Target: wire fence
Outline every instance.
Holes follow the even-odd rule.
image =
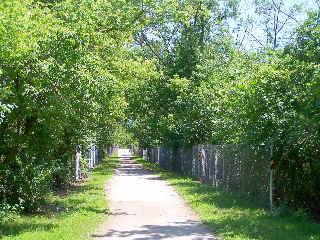
[[[233,192],[237,194],[252,200],[266,207],[268,206],[272,208],[272,183],[270,179],[272,173],[270,169],[271,152],[269,146],[257,146],[251,147],[247,145],[195,145],[189,148],[179,148],[175,149],[164,147],[149,148],[142,151],[142,154],[145,159],[158,164],[162,168],[171,170],[194,177],[202,183],[210,184],[214,187]]]

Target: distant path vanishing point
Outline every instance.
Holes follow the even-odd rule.
[[[151,172],[143,169],[140,165],[133,162],[132,157],[128,149],[119,149],[120,164],[111,180],[110,180],[107,188],[108,196],[110,203],[110,215],[105,223],[100,228],[98,233],[92,235],[93,239],[110,240],[133,240],[156,239],[191,240],[217,240],[218,238],[213,236],[204,225],[200,221],[197,215],[187,206],[179,195],[174,190],[167,181],[163,180]]]

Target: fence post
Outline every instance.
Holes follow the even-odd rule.
[[[80,166],[81,152],[77,152],[76,154],[75,163],[75,179],[78,180],[79,180],[80,177],[79,176]]]
[[[143,159],[146,160],[147,160],[147,149],[143,149]]]
[[[269,194],[270,206],[271,211],[273,211],[273,175],[274,167],[273,163],[274,165],[273,154],[273,146],[271,143],[270,147],[270,151],[271,155],[270,159],[271,161],[270,178],[270,190]]]
[[[270,204],[270,210],[273,211],[273,171],[271,168],[270,173],[270,190],[269,194]]]
[[[99,148],[95,147],[95,165],[99,164],[98,163],[99,158],[98,153],[98,149]]]
[[[227,190],[227,183],[225,177],[225,157],[223,154],[222,161],[222,177],[223,185]]]
[[[90,157],[89,164],[90,168],[93,168],[93,162],[94,156],[93,158],[94,152],[94,148],[95,147],[91,146],[90,151]]]
[[[193,145],[192,148],[192,176],[195,176],[196,174],[196,169],[197,153],[197,149],[196,145]]]
[[[95,166],[95,158],[96,148],[97,147],[93,146],[93,152],[92,165],[93,169]]]
[[[201,156],[200,160],[201,162],[200,177],[200,181],[201,183],[205,183],[207,178],[206,169],[206,164],[207,158],[205,150],[205,146],[203,145],[202,144],[201,152]]]
[[[90,150],[89,159],[89,168],[92,168],[92,146],[90,146]]]
[[[218,187],[217,177],[218,171],[218,148],[219,147],[215,146],[214,151],[214,177],[213,175],[214,182],[214,186],[217,187]]]

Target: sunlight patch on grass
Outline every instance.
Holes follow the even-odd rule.
[[[320,240],[320,224],[313,223],[309,219],[287,215],[283,216],[275,216],[269,211],[260,207],[253,203],[238,197],[231,193],[215,189],[210,184],[202,184],[189,177],[184,176],[168,171],[160,169],[154,164],[145,161],[141,158],[136,157],[135,160],[140,163],[146,168],[157,172],[162,178],[167,180],[185,200],[194,211],[198,213],[203,223],[209,226],[213,233],[226,240]]]
[[[103,160],[91,173],[88,181],[72,188],[70,192],[66,196],[52,195],[47,199],[47,210],[40,213],[26,216],[20,216],[13,221],[3,223],[0,227],[3,236],[2,240],[78,240],[90,238],[90,233],[96,229],[106,218],[108,214],[107,201],[104,195],[105,187],[105,183],[112,175],[119,161],[115,153],[109,157]]]

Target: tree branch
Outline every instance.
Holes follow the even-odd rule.
[[[285,15],[289,18],[293,20],[297,23],[300,22],[298,20],[291,15],[284,12],[285,11],[280,10],[281,13]]]
[[[142,37],[143,40],[146,45],[151,51],[158,59],[160,62],[163,62],[163,60],[161,56],[155,51],[151,45],[150,41],[148,40],[144,33],[141,33]]]
[[[247,33],[248,33],[253,37],[255,41],[259,43],[263,48],[264,46],[264,44],[250,32],[248,30]]]

